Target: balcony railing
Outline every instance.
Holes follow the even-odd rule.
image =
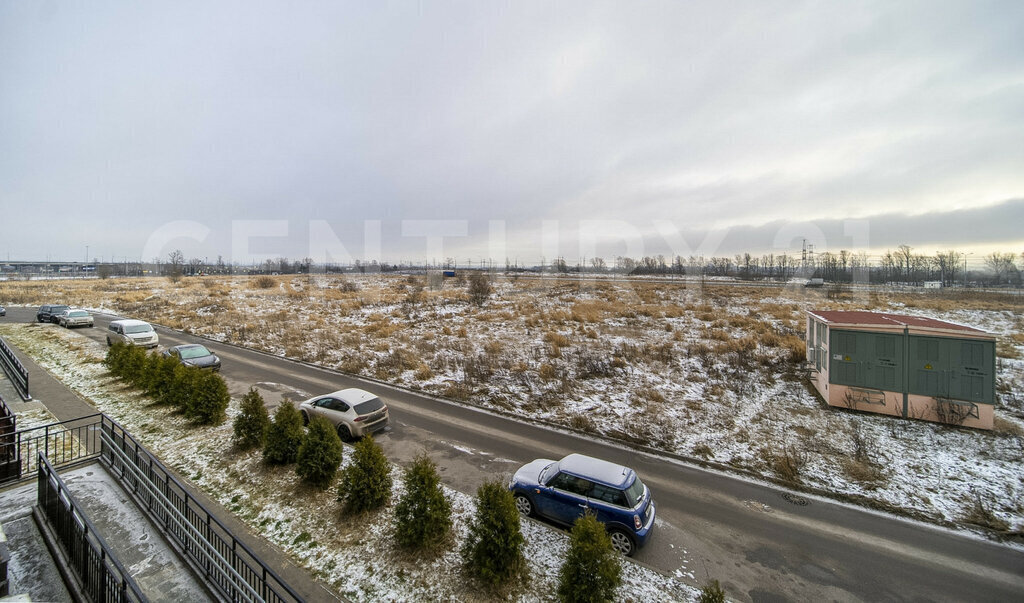
[[[4,340],[0,337],[0,365],[8,376],[21,397],[26,401],[31,399],[29,392],[29,377],[28,372]]]
[[[118,560],[76,501],[43,453],[39,451],[36,462],[38,477],[37,504],[53,532],[69,566],[77,579],[83,595],[88,601],[114,603],[147,601],[138,586]]]

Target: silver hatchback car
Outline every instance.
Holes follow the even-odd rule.
[[[389,413],[387,405],[376,395],[361,389],[350,388],[315,397],[300,403],[299,408],[305,425],[314,417],[323,417],[336,427],[342,440],[348,440],[383,430],[389,424]]]

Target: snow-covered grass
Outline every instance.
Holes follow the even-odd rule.
[[[0,284],[0,298],[22,303],[62,301],[143,318],[217,340],[243,345],[491,408],[511,412],[772,477],[782,476],[847,497],[866,497],[883,506],[942,522],[962,522],[983,506],[1012,530],[1024,530],[1024,319],[1022,297],[983,293],[854,291],[834,292],[791,286],[767,287],[701,286],[695,282],[498,278],[492,298],[482,308],[472,305],[458,280],[382,275],[328,276],[274,276],[277,286],[262,289],[249,278],[192,278],[173,284],[165,279]],[[804,355],[804,311],[811,309],[865,309],[926,315],[985,329],[998,335],[996,431],[984,432],[827,408],[804,380],[795,361]]]
[[[239,400],[231,400],[227,422],[217,427],[192,428],[181,415],[152,403],[111,376],[101,363],[107,348],[59,328],[32,325],[2,325],[0,333],[44,368],[121,424],[159,458],[284,551],[326,585],[354,601],[479,600],[486,597],[461,573],[458,550],[475,507],[472,497],[450,489],[444,490],[453,504],[455,533],[450,545],[433,556],[408,555],[395,548],[392,536],[393,514],[390,506],[379,512],[359,517],[342,517],[334,490],[319,491],[302,484],[291,467],[265,467],[258,452],[241,452],[231,449],[231,421],[239,412]],[[557,586],[557,573],[569,541],[566,534],[532,521],[523,521],[527,578],[510,593],[514,601],[551,601]],[[617,598],[623,601],[678,601],[695,599],[699,591],[685,583],[629,561],[623,564],[623,582]],[[402,493],[401,468],[393,467],[394,501]],[[32,411],[32,422],[45,420],[38,411]],[[345,464],[350,460],[351,448],[346,447]]]

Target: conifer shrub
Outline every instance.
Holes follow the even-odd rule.
[[[143,349],[118,342],[111,346],[104,362],[113,374],[132,385],[141,388],[158,402],[171,405],[180,410],[194,423],[204,425],[219,424],[225,420],[230,397],[225,383],[220,375],[182,364],[175,358],[147,352]]]
[[[270,424],[270,418],[263,398],[254,388],[250,388],[249,392],[244,395],[241,401],[240,413],[233,422],[233,442],[241,451],[263,446]]]
[[[186,367],[194,373],[191,382],[191,391],[187,398],[184,409],[186,417],[194,423],[202,425],[219,425],[226,419],[226,410],[230,401],[230,396],[226,384],[220,375],[211,371],[206,371],[192,367]]]
[[[178,363],[173,369],[170,384],[165,393],[160,397],[159,402],[173,406],[176,410],[184,411],[189,402],[190,397],[195,388],[195,382],[200,371],[199,369]]]
[[[304,437],[304,432],[301,415],[290,400],[285,399],[275,412],[273,421],[266,432],[266,440],[263,451],[263,461],[268,464],[287,464],[296,462],[298,451]]]
[[[169,392],[172,387],[174,382],[175,368],[179,366],[179,362],[176,358],[164,356],[161,354],[154,353],[150,355],[150,361],[148,369],[149,373],[146,388],[147,394],[156,401],[162,403],[166,402]]]
[[[343,450],[343,445],[333,426],[325,419],[321,417],[314,417],[309,423],[307,433],[298,451],[296,472],[302,480],[317,488],[326,489],[333,481],[337,473],[342,460]]]
[[[562,566],[559,573],[558,595],[560,600],[572,603],[594,603],[612,600],[616,590],[621,582],[621,563],[620,556],[614,549],[604,526],[590,512],[576,519],[570,534],[570,543]]]
[[[379,445],[368,435],[355,443],[351,462],[342,470],[341,481],[338,490],[338,501],[342,503],[343,512],[350,514],[364,512],[376,509],[387,503],[391,495],[392,484],[390,464]]]
[[[524,565],[523,553],[524,539],[521,532],[520,516],[511,493],[500,481],[488,481],[478,488],[476,496],[476,511],[469,527],[469,533],[461,551],[463,561],[468,572],[489,586],[494,587],[506,583],[518,575]]]
[[[712,579],[707,582],[703,588],[698,599],[699,603],[725,603],[725,594],[718,580]]]
[[[395,507],[395,533],[397,542],[401,547],[409,549],[427,549],[436,546],[447,536],[452,524],[452,510],[451,503],[444,494],[435,463],[424,454],[419,454],[403,474],[404,493]]]
[[[119,342],[112,344],[108,349],[104,364],[111,373],[118,378],[122,378],[122,367],[125,351],[127,347],[123,342]]]
[[[156,370],[162,356],[155,351],[150,353],[146,354],[144,363],[143,374],[143,378],[141,386],[147,395],[153,397],[156,386],[154,380],[156,374]]]
[[[142,367],[147,359],[144,351],[137,347],[127,345],[118,341],[109,348],[104,363],[113,375],[133,385],[138,385],[139,375],[143,374]]]
[[[121,364],[122,378],[135,387],[145,387],[147,358],[148,354],[144,349],[136,346],[126,346]]]

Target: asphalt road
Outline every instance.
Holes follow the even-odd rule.
[[[1024,551],[963,534],[822,499],[790,493],[780,488],[691,466],[593,438],[557,430],[241,348],[219,344],[158,327],[162,346],[201,341],[223,358],[223,374],[233,395],[240,395],[255,384],[273,405],[285,394],[297,400],[347,387],[362,387],[380,394],[391,408],[392,428],[377,438],[390,459],[404,463],[423,450],[438,464],[446,485],[470,494],[487,478],[507,478],[519,465],[535,458],[556,459],[571,452],[581,452],[633,467],[652,489],[659,518],[651,541],[636,555],[637,560],[700,585],[709,577],[719,579],[730,598],[743,601],[1024,601]],[[77,331],[82,335],[102,342],[109,317],[96,316],[96,328]],[[31,321],[34,309],[9,308],[7,321]]]

